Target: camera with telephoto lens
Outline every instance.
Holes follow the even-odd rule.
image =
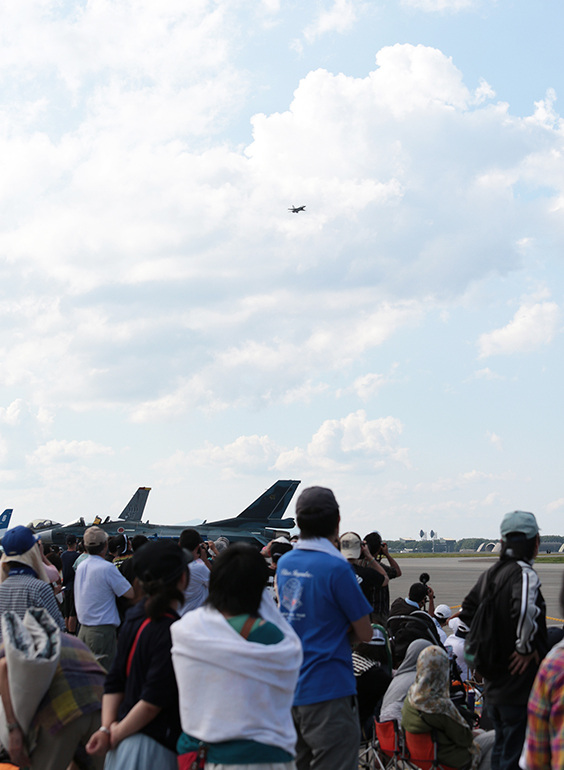
[[[427,591],[427,593],[425,597],[425,603],[427,602],[428,598],[428,585],[430,578],[430,577],[429,573],[424,572],[420,574],[419,578],[419,582],[423,584],[425,587]]]

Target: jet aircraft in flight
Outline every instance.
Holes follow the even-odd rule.
[[[306,205],[305,207],[305,205],[297,207],[293,206],[287,209],[293,213],[305,212]]]

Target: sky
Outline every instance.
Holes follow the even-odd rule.
[[[144,516],[152,522],[169,523],[234,516],[280,477],[333,488],[341,507],[342,530],[381,531],[385,538],[416,537],[421,529],[449,538],[495,537],[505,511],[533,510],[544,534],[564,534],[562,437],[564,257],[564,123],[560,115],[564,86],[564,7],[560,0],[279,0],[9,0],[2,6],[0,30],[0,507],[13,507],[15,525],[43,516],[60,521],[118,514],[138,485],[152,487]]]

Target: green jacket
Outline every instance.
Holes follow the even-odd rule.
[[[473,743],[473,737],[471,729],[467,726],[461,724],[445,714],[430,714],[421,712],[414,708],[407,697],[402,707],[402,727],[407,731],[413,733],[426,733],[435,728],[438,746],[438,759],[440,763],[455,768],[463,768],[470,764],[472,758],[469,749]]]

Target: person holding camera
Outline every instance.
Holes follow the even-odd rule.
[[[425,582],[420,582],[410,585],[408,596],[395,599],[391,606],[390,612],[390,616],[403,615],[408,615],[418,611],[425,611],[432,618],[435,612],[434,601],[435,596],[432,587]],[[428,600],[429,606],[427,611],[426,604]]]
[[[369,551],[369,555],[378,561],[379,565],[384,571],[388,577],[388,581],[400,577],[402,573],[397,561],[390,554],[388,548],[387,543],[382,541],[382,538],[379,532],[373,531],[365,536],[364,541]],[[387,620],[390,610],[390,596],[388,583],[374,589],[370,600],[373,606],[373,611],[371,614],[372,621],[380,624],[386,626]],[[382,559],[386,559],[389,564],[383,564]]]
[[[362,541],[359,535],[354,532],[347,532],[340,536],[340,550],[343,555],[350,563],[356,576],[360,587],[367,600],[371,603],[374,592],[382,586],[387,586],[388,578],[380,563],[371,555],[366,543]]]
[[[185,593],[185,601],[179,612],[181,616],[203,605],[208,597],[210,572],[212,561],[219,554],[214,541],[205,541],[195,529],[184,529],[181,534],[179,540],[180,547],[189,552],[193,558],[188,566],[190,577],[189,583]]]

